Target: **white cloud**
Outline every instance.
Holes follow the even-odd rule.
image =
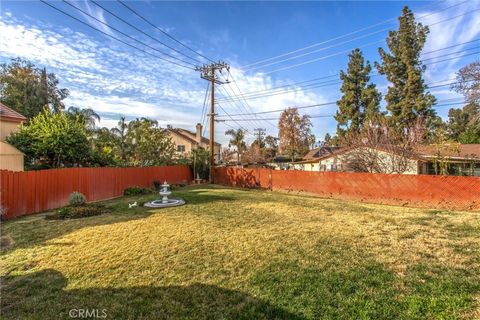
[[[71,95],[66,102],[68,106],[89,107],[104,115],[120,114],[132,117],[148,117],[158,120],[161,125],[171,124],[191,130],[200,119],[206,84],[195,72],[162,62],[155,58],[121,45],[105,37],[99,39],[69,28],[56,26],[46,23],[19,21],[12,17],[4,16],[0,24],[1,31],[0,38],[2,45],[0,53],[4,58],[21,56],[45,67],[51,72],[55,72],[61,81],[61,85],[70,89]],[[297,92],[249,100],[248,105],[244,102],[222,103],[222,107],[229,113],[254,112],[263,111],[291,106],[324,102],[323,98],[312,92],[305,92],[299,88]],[[233,68],[232,72],[242,93],[268,89],[288,82],[288,80],[273,81],[271,77],[258,73],[251,75],[244,74],[241,70]],[[216,93],[241,94],[233,83],[217,89]],[[261,120],[252,122],[242,122],[242,126],[253,132],[253,127],[266,126]],[[117,120],[104,117],[100,125],[113,126]],[[267,124],[268,133],[276,135],[276,129]],[[266,114],[263,118],[272,118],[280,114]],[[105,19],[90,8],[89,10],[100,19]],[[228,36],[228,32],[224,32],[221,37],[224,41]],[[218,140],[225,142],[226,138],[222,136]],[[237,128],[238,124],[230,123]],[[220,123],[216,128],[222,128]],[[276,124],[276,120],[269,123]]]
[[[430,25],[430,32],[425,45],[424,52],[433,52],[430,54],[426,54],[422,57],[425,59],[436,57],[427,62],[430,63],[448,58],[453,58],[463,53],[449,55],[443,58],[439,56],[463,50],[470,47],[476,43],[472,43],[455,47],[450,49],[438,51],[437,50],[453,45],[474,40],[480,36],[480,11],[478,11],[478,1],[469,1],[449,10],[436,14],[430,15],[421,20],[423,24]],[[455,77],[455,73],[458,69],[458,63],[462,58],[449,60],[448,62],[429,65],[425,74],[427,82]],[[433,12],[421,12],[417,15],[425,15]],[[444,6],[449,6],[456,3],[451,1]],[[475,44],[480,44],[480,41]],[[437,22],[444,21],[440,23]]]
[[[207,83],[196,72],[172,65],[123,45],[103,36],[96,37],[70,28],[25,18],[19,20],[7,12],[3,12],[0,24],[0,57],[5,61],[9,58],[21,56],[56,73],[61,82],[61,86],[69,88],[72,94],[67,100],[67,105],[92,108],[104,115],[101,125],[112,126],[118,122],[114,115],[125,115],[131,117],[148,117],[158,120],[161,125],[169,124],[192,130],[200,118]],[[233,114],[265,111],[287,107],[321,103],[333,100],[331,88],[321,91],[307,90],[297,87],[299,91],[248,100],[248,104],[242,101],[220,103],[227,113]],[[450,45],[475,39],[480,33],[480,13],[476,12],[466,16],[433,26],[424,51],[432,51]],[[247,73],[240,69],[232,67],[231,71],[238,86],[243,94],[262,90],[266,90],[293,82],[288,79],[276,78],[260,73]],[[426,74],[427,82],[453,77],[459,62],[454,60],[446,66],[442,64],[429,66]],[[457,7],[453,10],[430,16],[422,21],[427,24],[450,18],[473,9],[476,4],[472,2]],[[322,137],[327,130],[332,130],[334,123],[330,118],[313,119],[318,138]],[[265,127],[268,134],[276,134],[276,129],[262,121],[241,122],[241,124],[252,132],[254,127]],[[240,94],[235,83],[216,88],[217,96]],[[306,109],[302,111],[312,114],[333,114],[336,109],[335,105],[323,108]],[[101,21],[106,21],[102,11],[92,7],[82,0],[81,6]],[[230,40],[229,30],[225,29],[215,35],[215,41],[224,43]],[[216,131],[220,134],[229,127],[219,122],[216,126]],[[280,113],[267,113],[257,118],[271,118],[278,117]],[[223,135],[217,138],[224,143],[228,140]],[[146,42],[153,46],[159,45],[142,38]],[[442,96],[447,95],[442,87]],[[229,122],[237,128],[238,124]],[[454,51],[462,50],[458,46]],[[224,112],[217,108],[217,113]],[[71,24],[77,28],[79,24]],[[269,121],[275,125],[277,121]],[[95,26],[100,28],[98,21]]]

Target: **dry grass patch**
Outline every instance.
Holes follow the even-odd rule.
[[[353,319],[437,319],[474,318],[479,316],[480,268],[480,214],[469,212],[448,212],[377,205],[251,190],[242,190],[219,187],[189,187],[175,191],[174,195],[187,199],[186,206],[156,210],[142,208],[128,209],[127,203],[134,199],[140,201],[150,200],[153,196],[127,197],[104,203],[112,213],[100,216],[68,221],[47,221],[38,215],[3,223],[1,232],[12,237],[14,244],[2,252],[2,316],[7,319],[31,318],[36,319],[63,318],[74,307],[106,309],[110,319],[181,319]]]

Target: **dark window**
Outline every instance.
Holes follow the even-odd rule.
[[[177,152],[185,152],[185,145],[177,145]]]

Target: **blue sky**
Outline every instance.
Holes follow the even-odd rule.
[[[425,25],[433,24],[424,52],[434,51],[451,45],[480,39],[480,1],[441,1],[403,2],[397,1],[345,2],[190,2],[128,1],[129,5],[153,23],[208,58],[226,60],[232,65],[231,73],[238,87],[232,83],[216,90],[220,95],[246,93],[325,76],[334,75],[346,67],[348,50],[360,47],[370,62],[378,60],[378,46],[385,47],[385,39],[389,29],[395,29],[403,6],[408,5]],[[102,118],[100,126],[113,127],[121,114],[130,119],[144,116],[158,120],[162,126],[171,125],[193,130],[196,123],[200,121],[206,85],[197,72],[170,64],[117,42],[93,30],[37,1],[1,1],[0,63],[15,57],[23,57],[57,74],[61,86],[70,89],[71,95],[66,102],[67,106],[90,107],[99,112]],[[266,111],[291,106],[298,106],[335,101],[340,97],[339,84],[310,89],[296,86],[296,91],[283,94],[234,103],[222,102],[221,106],[230,114],[251,111]],[[465,45],[424,55],[428,62],[425,78],[427,83],[443,84],[451,81],[457,69],[480,56],[476,54],[461,58],[454,57],[479,50],[456,53],[480,45],[478,40]],[[181,56],[117,20],[90,1],[71,1],[76,5],[92,15],[151,46],[177,57]],[[148,34],[189,55],[195,55],[136,17],[116,1],[101,1],[101,5],[127,20]],[[109,33],[137,46],[142,46],[118,34],[60,1],[52,1],[51,4]],[[333,118],[317,118],[312,120],[317,139],[322,139],[326,132],[334,133],[336,124]],[[275,121],[241,121],[241,125],[252,133],[254,127],[266,127],[267,133],[276,135]],[[439,101],[459,101],[460,97],[445,86],[431,89]],[[333,105],[302,110],[313,115],[332,115],[337,108]],[[308,46],[313,46],[307,50],[249,67],[252,63],[287,53]],[[224,144],[227,140],[222,133],[228,128],[225,123],[217,123],[216,138]],[[385,91],[388,84],[382,77],[372,77],[380,91]],[[437,107],[438,113],[445,118],[449,107]],[[267,118],[278,117],[278,112],[261,116]],[[440,63],[435,63],[446,58],[456,58]],[[291,60],[272,64],[287,57]],[[239,127],[238,123],[227,123],[234,127]],[[441,59],[437,56],[453,53]],[[301,57],[290,58],[299,54],[305,54]]]

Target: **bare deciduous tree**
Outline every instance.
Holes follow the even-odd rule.
[[[480,104],[480,60],[476,60],[462,68],[457,72],[456,77],[456,83],[452,85],[452,88],[459,93],[463,94],[468,103]]]
[[[416,140],[404,134],[400,134],[397,130],[392,130],[387,124],[387,122],[383,120],[375,124],[366,125],[358,134],[353,134],[346,137],[344,145],[352,150],[344,153],[343,160],[347,171],[379,173],[403,173],[409,170],[412,163],[411,159],[415,157]]]
[[[265,161],[265,157],[263,151],[263,150],[259,145],[258,143],[252,143],[252,145],[251,146],[247,148],[242,157],[243,161],[243,162],[250,163],[264,163]]]
[[[233,151],[229,148],[224,148],[221,153],[221,157],[222,161],[226,164],[230,163],[233,159],[233,156],[235,152]]]

